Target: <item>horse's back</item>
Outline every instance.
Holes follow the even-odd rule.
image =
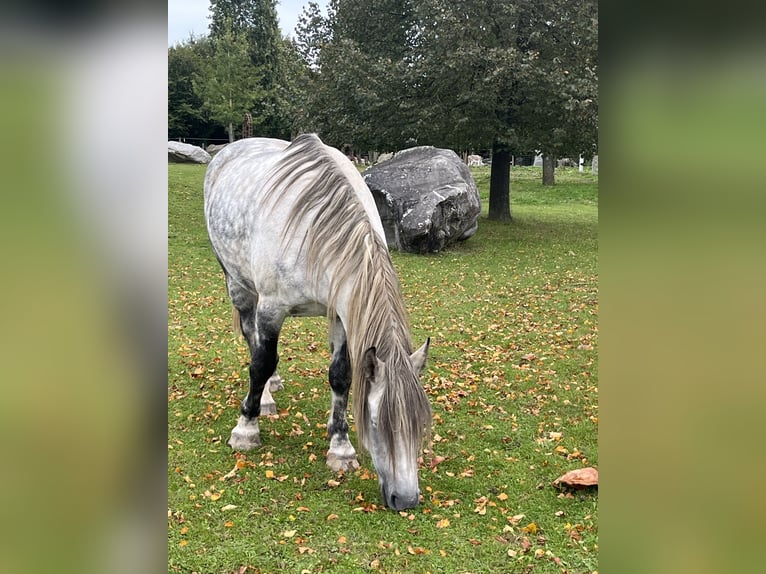
[[[206,204],[210,201],[209,196],[215,192],[224,192],[236,183],[237,179],[250,176],[261,168],[268,169],[278,158],[279,153],[289,146],[289,142],[272,138],[246,138],[229,144],[216,154],[209,164],[205,175],[204,190]],[[228,178],[225,186],[218,181],[221,176]]]
[[[205,216],[212,247],[225,272],[236,281],[253,286],[259,297],[273,293],[293,309],[312,309],[311,313],[327,303],[327,281],[334,263],[326,260],[318,285],[307,269],[308,247],[317,244],[316,229],[333,229],[333,236],[344,237],[345,211],[341,206],[346,204],[342,194],[352,193],[351,202],[361,207],[370,223],[370,229],[385,244],[385,236],[373,198],[357,169],[340,151],[325,145],[315,135],[304,135],[291,142],[266,138],[249,138],[230,144],[215,156],[209,165],[205,180]]]

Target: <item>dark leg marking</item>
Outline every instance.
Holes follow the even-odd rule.
[[[327,464],[333,471],[353,471],[359,467],[355,449],[350,442],[348,435],[349,426],[346,417],[348,398],[351,381],[351,366],[344,332],[342,326],[336,324],[333,328],[333,357],[329,372],[329,379],[332,392],[332,399],[331,410],[327,428],[330,444],[327,456]]]
[[[264,392],[267,381],[274,373],[278,361],[277,344],[282,322],[282,318],[277,315],[272,317],[256,310],[258,295],[234,281],[227,275],[227,285],[230,297],[240,316],[240,326],[250,352],[251,358],[249,369],[250,388],[240,407],[241,415],[236,426],[232,431],[229,444],[232,448],[239,450],[247,450],[261,445],[257,418],[263,410],[264,414],[276,413],[276,407],[269,391]]]
[[[339,435],[339,438],[347,440],[349,427],[346,418],[349,391],[351,382],[351,367],[346,343],[344,342],[340,350],[333,355],[333,359],[329,371],[329,381],[333,394],[332,409],[329,423],[328,424],[328,436],[331,440],[334,436]]]

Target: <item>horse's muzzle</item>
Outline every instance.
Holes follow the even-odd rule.
[[[419,503],[419,493],[417,492],[413,494],[399,494],[395,492],[384,495],[384,501],[392,510],[400,511],[416,507]]]

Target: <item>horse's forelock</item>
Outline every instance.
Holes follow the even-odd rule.
[[[423,445],[430,437],[432,415],[429,402],[408,357],[398,354],[387,363],[388,382],[380,404],[378,431],[379,437],[386,446],[391,458],[393,469],[396,474],[396,463],[399,444],[396,439],[401,439],[401,445],[408,450],[407,455],[415,457]]]

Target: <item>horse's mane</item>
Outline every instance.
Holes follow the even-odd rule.
[[[368,215],[359,200],[352,182],[343,172],[337,160],[315,134],[304,134],[296,137],[270,172],[267,185],[268,197],[277,203],[284,192],[301,180],[301,188],[283,229],[283,248],[299,239],[306,256],[309,277],[318,285],[324,273],[331,269],[327,307],[329,321],[337,320],[336,305],[340,287],[345,281],[352,280],[345,327],[352,371],[353,412],[360,444],[365,445],[366,424],[369,417],[366,399],[370,390],[363,373],[362,358],[366,350],[375,347],[377,357],[384,361],[391,375],[381,400],[378,430],[394,460],[396,434],[416,452],[431,429],[431,411],[427,398],[413,371],[410,356],[413,350],[406,311],[397,276],[386,245],[373,227]],[[305,237],[297,237],[290,233],[299,228],[298,221],[307,221]]]

